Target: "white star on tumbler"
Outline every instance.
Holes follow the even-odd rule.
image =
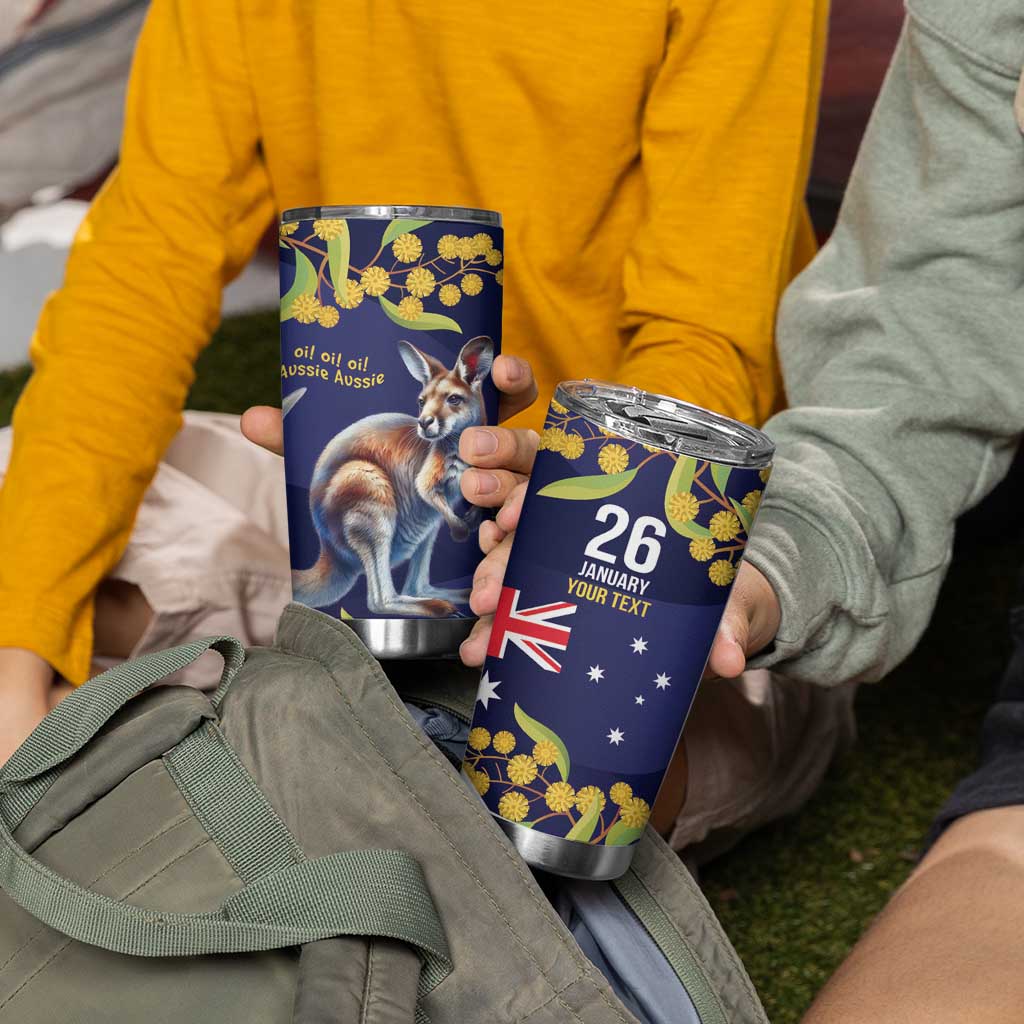
[[[655,681],[658,690],[662,690],[670,687],[670,677],[666,674],[662,672],[657,675],[654,681]]]
[[[635,698],[635,704],[642,706],[645,702],[645,698],[641,695],[637,695]]]
[[[485,710],[488,708],[488,702],[491,700],[500,701],[501,697],[495,693],[497,687],[501,685],[500,681],[490,681],[487,671],[485,671],[480,681],[476,700],[482,704]]]
[[[624,734],[619,728],[613,728],[609,733],[607,737],[610,743],[618,746],[624,739]]]
[[[593,682],[600,682],[604,675],[604,670],[598,665],[590,666],[588,673],[589,680]]]
[[[646,642],[642,636],[633,639],[632,648],[633,653],[637,653],[641,654],[645,652],[648,646],[647,640]]]

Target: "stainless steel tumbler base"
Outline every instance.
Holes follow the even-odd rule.
[[[345,619],[346,624],[353,629],[371,653],[379,659],[406,659],[456,657],[460,645],[468,636],[476,620],[472,618],[403,618],[381,619]]]
[[[496,820],[520,854],[530,866],[553,874],[590,881],[603,881],[616,879],[627,871],[634,855],[635,845],[610,846],[590,845],[545,834],[495,816]]]

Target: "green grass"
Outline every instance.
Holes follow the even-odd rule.
[[[239,413],[252,404],[280,404],[279,353],[279,321],[275,311],[228,319],[224,322],[198,361],[195,382],[187,402],[188,408]],[[14,405],[29,376],[27,367],[0,373],[0,426],[9,424]]]
[[[909,871],[929,822],[957,779],[973,768],[980,721],[1008,651],[1005,623],[1015,567],[1024,563],[1024,539],[959,550],[931,627],[912,657],[881,685],[862,688],[858,700],[859,740],[855,750],[833,769],[819,794],[799,816],[760,831],[702,872],[702,883],[754,979],[773,1024],[796,1023],[821,985]],[[279,399],[277,317],[273,312],[226,321],[201,359],[189,404],[194,408],[237,412],[254,403],[276,403]],[[6,422],[28,372],[0,374],[0,420]]]

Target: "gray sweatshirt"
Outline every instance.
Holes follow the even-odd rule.
[[[928,623],[951,553],[955,519],[982,498],[1006,472],[1024,423],[1024,140],[1014,114],[1014,99],[1024,62],[1024,0],[910,0],[906,26],[862,146],[834,236],[787,292],[780,311],[778,342],[790,406],[764,428],[778,444],[778,458],[746,557],[768,577],[781,600],[782,620],[774,650],[752,662],[819,685],[880,678],[909,653]]]

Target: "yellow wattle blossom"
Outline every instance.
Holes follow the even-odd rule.
[[[487,264],[493,267],[499,266],[502,262],[503,256],[502,251],[497,249],[491,249],[485,253],[485,257]]]
[[[422,316],[424,309],[422,301],[418,298],[411,296],[405,296],[398,304],[397,308],[399,316],[408,321],[414,321]]]
[[[397,236],[392,245],[392,251],[396,259],[401,262],[408,263],[415,262],[422,255],[422,243],[419,237],[411,233],[404,233]]]
[[[621,806],[632,797],[632,788],[628,783],[622,782],[616,782],[610,789],[610,796],[613,803]]]
[[[642,444],[643,448],[650,453],[654,454],[658,454],[664,450],[654,446],[646,444]]]
[[[702,562],[708,561],[714,554],[716,549],[714,541],[710,538],[698,538],[691,541],[689,548],[689,552],[692,558],[697,561]]]
[[[629,828],[641,828],[645,826],[650,816],[650,808],[646,801],[638,797],[631,797],[621,804],[621,819]]]
[[[577,433],[567,433],[561,452],[564,457],[569,460],[574,460],[580,457],[584,453],[585,445],[583,438]]]
[[[560,781],[550,784],[545,792],[545,802],[552,811],[559,812],[568,811],[575,803],[575,791],[572,786],[565,782]]]
[[[599,432],[606,437],[611,438],[619,436],[614,433],[614,432],[607,428],[603,427],[598,427]]]
[[[462,290],[465,294],[473,296],[480,294],[483,288],[483,281],[479,274],[473,273],[467,273],[462,276],[461,285]]]
[[[504,280],[504,270],[502,269],[495,272],[495,281],[499,286],[503,286]]]
[[[556,413],[560,415],[565,415],[568,411],[567,407],[566,407],[553,398],[550,403],[550,408]]]
[[[458,237],[452,234],[443,235],[438,241],[437,246],[438,255],[447,260],[452,261],[458,256]]]
[[[454,306],[460,301],[462,293],[458,286],[449,283],[441,286],[438,293],[441,303],[449,307]]]
[[[433,273],[424,267],[419,266],[412,269],[405,278],[405,285],[411,295],[420,298],[428,297],[434,290],[436,285],[436,279]]]
[[[752,490],[745,495],[741,502],[742,506],[750,513],[752,517],[757,513],[760,503],[762,495],[762,490]]]
[[[316,236],[324,240],[329,241],[340,237],[345,231],[347,226],[345,220],[336,218],[329,219],[318,219],[313,221],[313,231]]]
[[[320,303],[315,295],[307,294],[298,295],[293,301],[290,310],[292,316],[301,323],[310,324],[317,318],[317,312],[320,308]]]
[[[559,452],[564,450],[567,440],[567,436],[564,430],[557,427],[546,427],[541,434],[538,446],[538,450],[550,450]]]
[[[576,808],[581,814],[586,812],[595,798],[599,801],[599,811],[604,808],[606,802],[604,793],[598,786],[590,785],[578,790],[576,794]]]
[[[481,255],[494,250],[494,244],[492,238],[485,232],[479,232],[472,237],[473,248],[474,254]]]
[[[334,306],[323,306],[321,305],[316,313],[316,318],[321,327],[330,328],[338,324],[340,317],[339,312]]]
[[[552,742],[548,740],[540,740],[534,745],[533,752],[533,757],[539,765],[546,767],[555,763],[559,752],[557,746]]]
[[[763,484],[767,484],[772,472],[772,466],[767,467],[763,468],[759,471],[759,476]]]
[[[612,443],[603,445],[598,454],[598,463],[603,472],[607,474],[613,474],[622,472],[627,468],[629,460],[628,451],[621,445]]]
[[[732,582],[736,574],[736,570],[733,564],[727,560],[720,559],[712,562],[708,569],[708,575],[712,582],[720,586],[726,586]]]
[[[299,226],[299,222],[296,221],[281,223],[279,230],[280,235],[285,236],[289,236],[295,233]]]
[[[334,292],[335,300],[341,308],[348,309],[353,309],[359,306],[363,300],[365,293],[364,287],[357,281],[353,279],[348,279],[346,283],[346,296],[344,300],[341,299],[338,291]]]
[[[391,285],[390,276],[382,267],[373,266],[366,269],[361,275],[360,282],[366,294],[376,297],[384,294]]]
[[[529,802],[523,794],[515,791],[511,791],[504,794],[500,799],[498,805],[498,812],[501,817],[514,822],[518,822],[524,820],[529,812]]]
[[[457,255],[464,260],[471,260],[476,254],[475,246],[471,237],[462,237],[457,240]]]
[[[694,519],[699,510],[699,503],[697,498],[689,491],[674,494],[670,497],[667,506],[670,519],[679,522],[688,522]]]
[[[517,785],[527,785],[536,778],[538,771],[537,762],[528,754],[516,754],[508,763],[506,770],[509,780]]]
[[[734,539],[739,533],[741,529],[741,522],[734,512],[728,511],[721,511],[712,516],[708,528],[712,536],[720,541],[728,541]]]
[[[477,770],[467,766],[466,773],[474,787],[481,796],[485,795],[489,791],[491,779],[485,772]]]
[[[501,754],[507,755],[515,748],[516,742],[515,736],[510,732],[506,730],[502,730],[494,735],[493,742],[494,749]]]
[[[468,742],[469,747],[479,751],[485,750],[491,742],[491,736],[488,730],[482,727],[475,727],[469,731]]]

